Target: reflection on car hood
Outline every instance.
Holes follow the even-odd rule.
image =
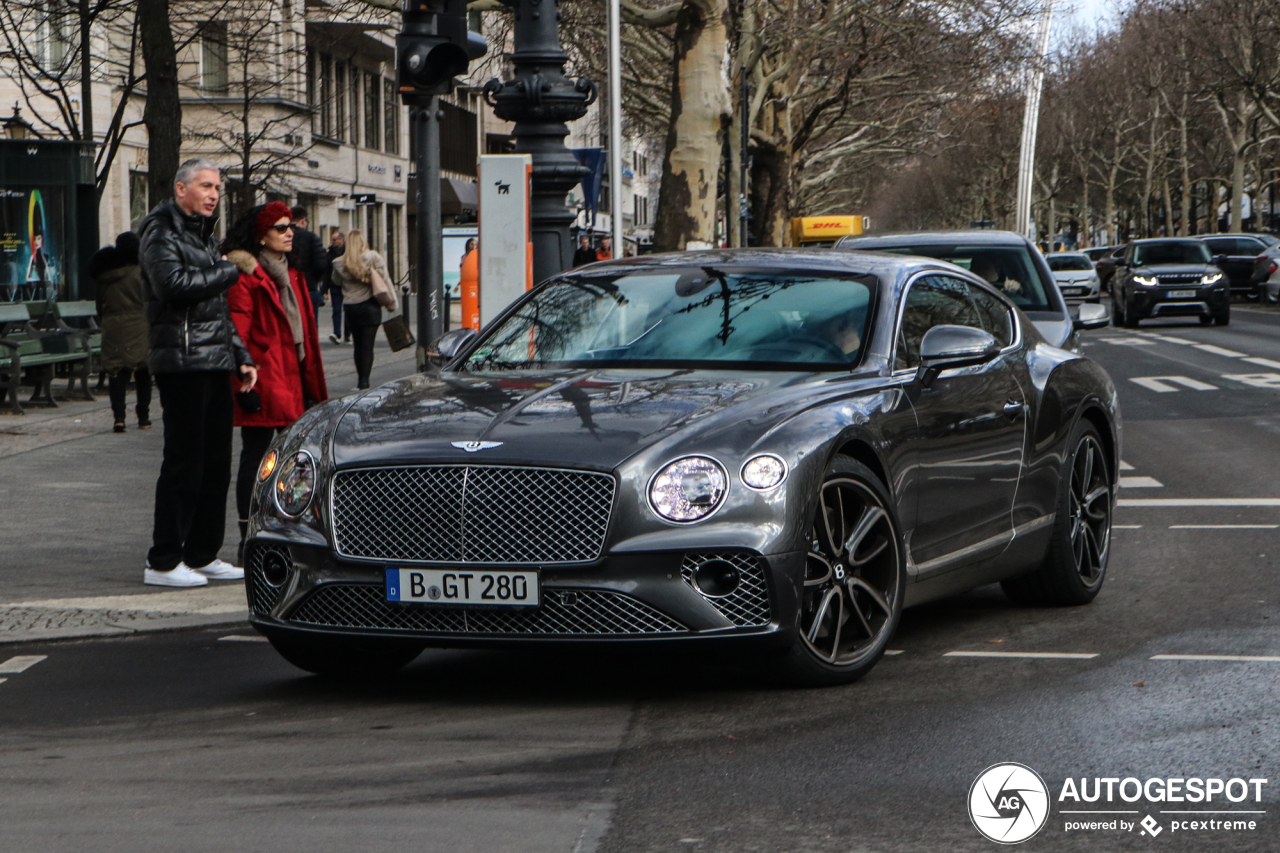
[[[762,431],[797,411],[790,398],[813,396],[813,383],[824,384],[832,374],[667,370],[563,370],[540,372],[423,375],[408,377],[373,390],[356,402],[341,419],[334,433],[334,461],[340,466],[392,461],[523,462],[610,470],[630,456],[681,429],[725,419],[740,426],[745,420],[758,421]],[[499,446],[468,452],[452,442],[503,442]],[[839,374],[847,391],[849,374]]]
[[[1056,312],[1026,312],[1033,325],[1047,343],[1055,347],[1071,349],[1070,339],[1073,332],[1073,324],[1070,318]]]

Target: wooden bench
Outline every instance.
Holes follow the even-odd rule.
[[[71,353],[88,351],[89,356],[88,363],[83,370],[86,376],[101,372],[101,332],[98,326],[96,304],[91,301],[59,302],[54,301],[25,302],[34,327],[40,335],[44,343],[44,351],[48,353]],[[68,397],[81,373],[73,365],[69,365],[68,372],[69,380]],[[93,400],[86,381],[82,387],[87,399]]]
[[[86,337],[81,334],[67,334],[59,330],[41,330],[36,328],[25,305],[18,304],[0,305],[0,376],[4,376],[5,395],[15,415],[24,413],[17,395],[20,384],[32,385],[34,390],[29,404],[40,403],[54,407],[58,406],[51,392],[56,366],[66,364],[70,372],[69,394],[79,378],[85,399],[93,400],[88,388],[88,372],[90,357]]]

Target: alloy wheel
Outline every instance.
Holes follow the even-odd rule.
[[[802,638],[809,651],[825,663],[842,666],[855,664],[874,651],[892,629],[896,602],[901,595],[899,537],[893,519],[877,494],[860,481],[847,477],[836,477],[825,482],[811,535],[802,594],[800,622]]]
[[[1069,514],[1071,548],[1076,569],[1084,585],[1092,586],[1100,580],[1105,569],[1111,529],[1111,488],[1103,461],[1105,457],[1100,444],[1094,436],[1086,435],[1077,447],[1070,479]]]

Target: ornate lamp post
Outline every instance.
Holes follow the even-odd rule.
[[[484,87],[484,96],[499,118],[514,122],[515,152],[532,154],[531,226],[534,258],[534,279],[537,283],[572,266],[572,247],[568,231],[575,214],[565,204],[566,195],[587,173],[563,142],[569,131],[565,123],[582,117],[597,95],[596,85],[586,77],[571,81],[562,74],[567,57],[561,46],[558,29],[559,15],[556,0],[502,0],[514,10],[514,78],[508,81],[490,80]]]
[[[13,115],[5,120],[3,124],[4,133],[8,138],[16,140],[23,140],[29,138],[33,129],[31,125],[24,119],[20,116],[20,106],[15,102]]]

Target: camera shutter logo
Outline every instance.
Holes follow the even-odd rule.
[[[1038,773],[1027,766],[1015,763],[1001,763],[988,768],[974,781],[969,793],[968,807],[971,820],[976,828],[987,838],[1000,844],[1016,844],[1027,840],[1040,831],[1047,821],[1049,810],[1049,796],[1047,787]]]

